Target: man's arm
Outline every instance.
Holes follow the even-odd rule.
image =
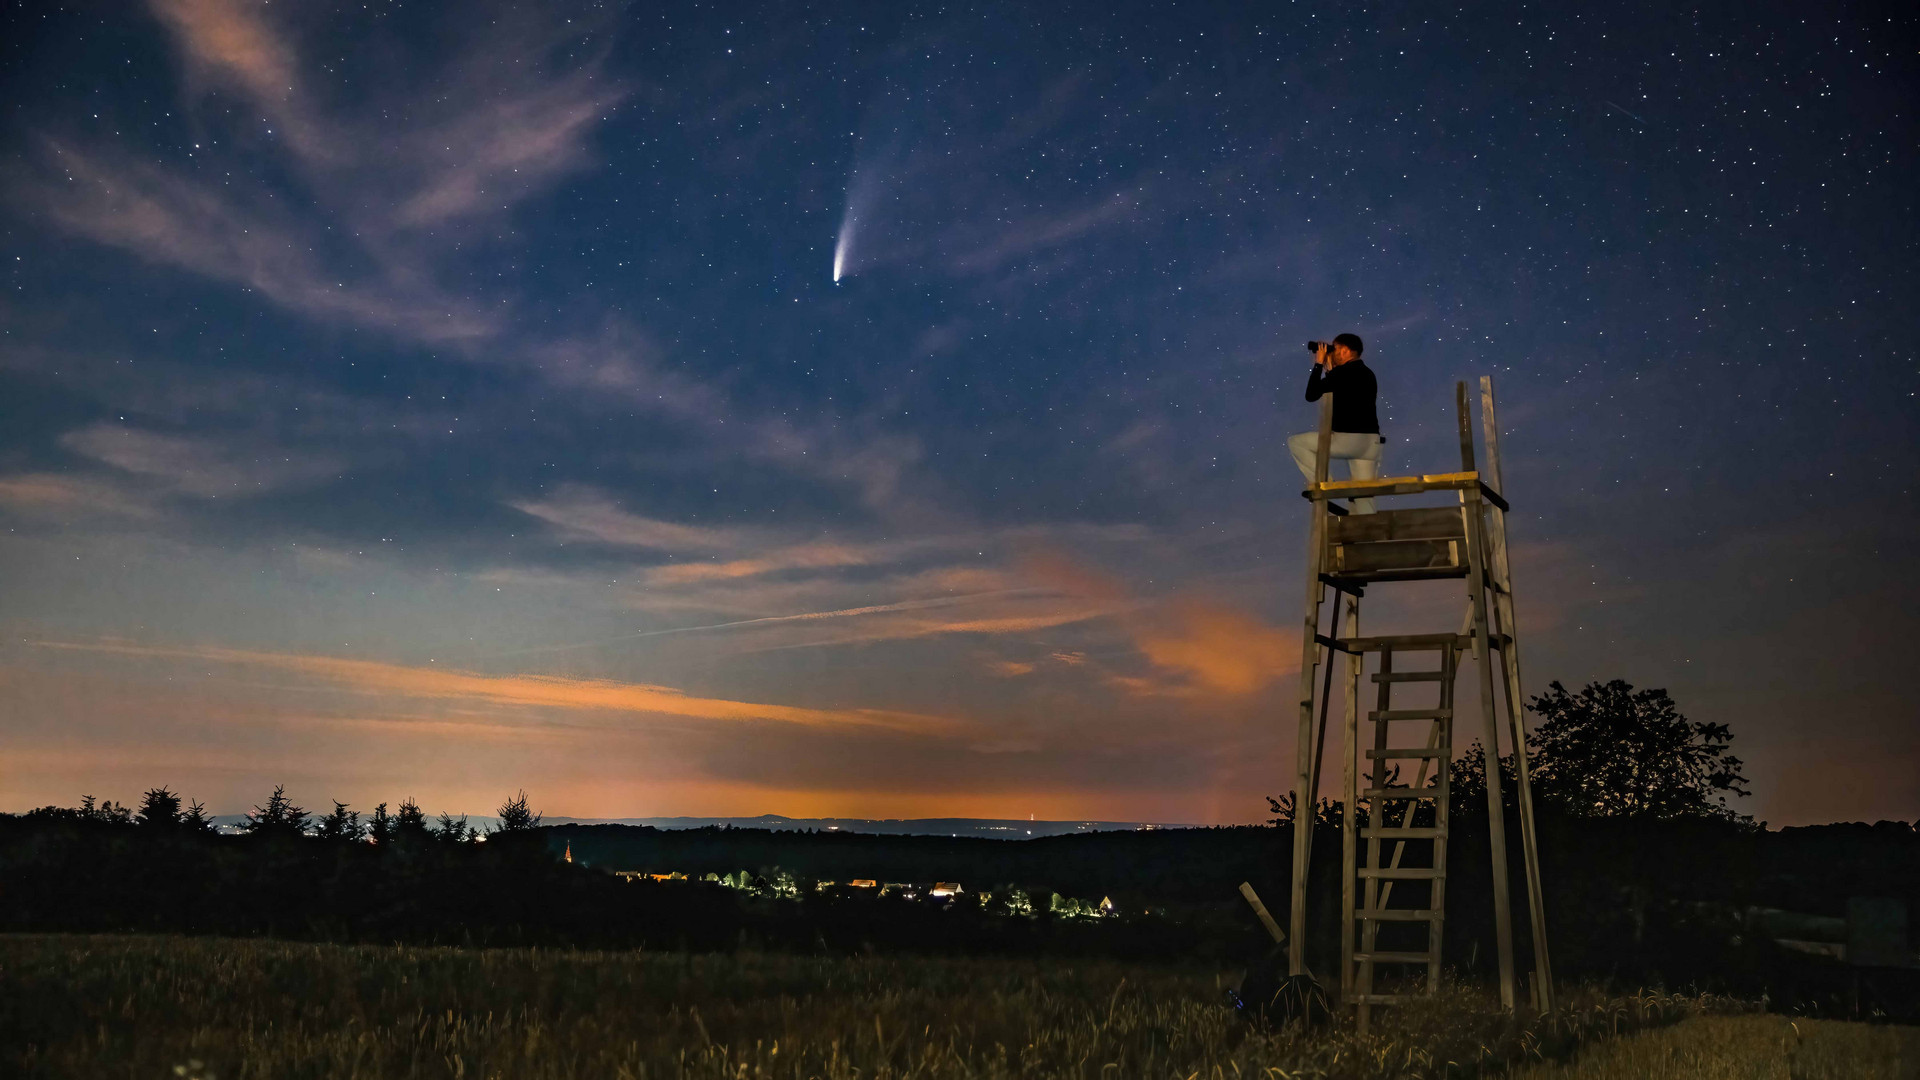
[[[1305,392],[1305,401],[1310,402],[1316,402],[1329,389],[1322,377],[1322,368],[1316,363],[1312,368]]]
[[[1305,401],[1310,402],[1318,401],[1322,394],[1333,390],[1329,382],[1334,371],[1328,361],[1328,348],[1323,344],[1318,348],[1305,393]]]

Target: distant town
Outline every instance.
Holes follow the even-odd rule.
[[[938,881],[929,883],[887,882],[876,879],[852,879],[845,882],[808,880],[778,869],[757,874],[747,870],[724,874],[713,872],[697,875],[675,871],[619,870],[610,873],[628,882],[687,883],[710,883],[765,898],[796,899],[808,894],[862,896],[944,904],[965,904],[992,913],[1014,916],[1030,916],[1036,911],[1032,897],[1025,890],[969,891],[960,882]],[[1043,909],[1056,916],[1072,918],[1102,918],[1117,915],[1117,907],[1109,896],[1094,902],[1050,893]],[[570,845],[564,854],[565,862],[573,862]]]

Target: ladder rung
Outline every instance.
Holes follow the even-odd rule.
[[[1373,759],[1392,758],[1433,758],[1450,757],[1450,750],[1446,748],[1413,748],[1367,749],[1366,756]]]
[[[1405,828],[1363,827],[1360,831],[1360,836],[1367,838],[1396,839],[1445,839],[1445,833],[1443,829],[1436,827],[1409,827]]]
[[[1411,720],[1451,720],[1453,715],[1453,709],[1429,709],[1379,710],[1368,711],[1368,720],[1376,722]]]
[[[1439,682],[1444,680],[1444,673],[1439,671],[1409,671],[1405,672],[1377,672],[1372,674],[1371,678],[1374,683],[1426,682]]]
[[[1445,871],[1430,868],[1387,867],[1362,867],[1357,870],[1358,877],[1384,879],[1437,879],[1445,877]]]
[[[1442,912],[1428,909],[1359,909],[1355,911],[1355,918],[1364,921],[1423,922],[1434,922],[1443,921],[1444,917]]]
[[[1450,633],[1355,637],[1339,639],[1343,646],[1351,651],[1362,652],[1391,650],[1398,652],[1415,652],[1434,651],[1452,648],[1465,648],[1471,644],[1472,636]]]
[[[1411,788],[1393,787],[1391,788],[1371,788],[1363,790],[1362,795],[1369,798],[1394,799],[1437,799],[1441,797],[1442,791],[1438,788]]]
[[[1408,963],[1429,964],[1433,958],[1431,954],[1415,952],[1391,951],[1375,951],[1370,953],[1364,952],[1357,952],[1352,955],[1355,962],[1390,963]]]

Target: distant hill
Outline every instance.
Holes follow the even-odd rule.
[[[778,831],[811,831],[991,839],[1031,839],[1102,832],[1196,828],[1190,824],[1107,821],[1073,821],[957,818],[903,819],[796,818],[773,814],[751,817],[729,818],[706,817],[582,818],[549,815],[543,819],[546,825],[579,825],[610,824],[644,826],[666,830],[724,827]],[[247,817],[235,814],[215,816],[214,821],[225,831],[237,830]],[[498,819],[491,815],[468,815],[468,824],[483,831],[497,825]]]

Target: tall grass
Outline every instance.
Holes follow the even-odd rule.
[[[1663,1030],[1644,1032],[1589,1048],[1565,1065],[1538,1065],[1515,1072],[1513,1080],[1905,1080],[1920,1075],[1920,1030],[1777,1016],[1699,1016]]]
[[[1411,1008],[1384,1010],[1379,1032],[1359,1038],[1350,1027],[1254,1034],[1224,1005],[1214,971],[1036,960],[546,951],[316,945],[255,940],[33,935],[0,937],[0,1072],[35,1077],[374,1078],[822,1078],[836,1080],[907,1078],[1309,1077],[1366,1080],[1469,1074],[1485,1066],[1561,1055],[1588,1038],[1693,1016],[1714,1003],[1653,994],[1611,998],[1589,991],[1551,1015],[1515,1024],[1487,997],[1465,989]]]

